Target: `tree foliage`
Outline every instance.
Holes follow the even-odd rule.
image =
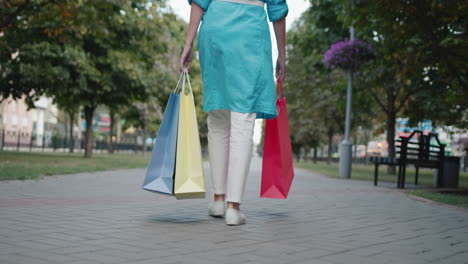
[[[326,71],[320,66],[318,58],[334,43],[348,39],[347,28],[353,24],[356,31],[357,38],[371,44],[375,48],[376,58],[372,63],[362,66],[355,76],[353,96],[353,125],[372,126],[375,132],[387,131],[387,140],[390,145],[390,156],[394,155],[395,121],[397,117],[410,117],[413,122],[429,118],[435,125],[451,125],[460,128],[468,128],[468,93],[466,76],[468,76],[466,64],[468,43],[466,31],[468,5],[467,1],[415,0],[404,1],[366,0],[310,0],[311,6],[302,16],[292,31],[288,32],[288,68],[290,73],[288,77],[289,102],[292,113],[300,107],[311,110],[307,117],[322,128],[333,121],[333,115],[329,115],[326,106],[333,105],[339,114],[344,112],[344,97],[341,88],[344,78],[334,71]],[[318,117],[326,117],[326,122],[322,123],[312,115],[318,112]],[[315,131],[312,126],[297,126],[309,132]],[[321,99],[320,94],[325,92],[336,97],[334,102],[331,95]],[[292,125],[301,124],[293,118]],[[294,107],[294,100],[301,103]],[[326,102],[323,106],[318,102]],[[341,122],[335,124],[340,127]]]
[[[341,71],[327,69],[322,62],[324,53],[335,43],[348,37],[348,30],[339,19],[342,11],[341,7],[335,4],[335,1],[329,0],[327,1],[311,1],[311,7],[305,11],[292,30],[288,31],[288,76],[285,82],[285,93],[288,99],[288,110],[290,114],[290,126],[296,130],[292,133],[293,145],[298,146],[294,148],[297,154],[302,146],[306,150],[317,147],[326,141],[329,146],[329,159],[331,154],[333,135],[341,133],[344,129],[344,119],[346,95],[346,75]],[[365,115],[368,111],[370,102],[366,97],[354,96],[353,101],[353,115],[354,123],[363,125],[367,123]]]
[[[381,86],[394,90],[393,97],[402,96],[397,107],[398,113],[409,117],[415,122],[425,119],[431,119],[435,125],[452,125],[461,128],[468,128],[468,87],[466,62],[468,58],[468,40],[467,31],[468,21],[466,15],[468,11],[468,2],[451,0],[447,1],[436,0],[410,1],[380,1],[358,1],[354,12],[355,24],[361,36],[370,40],[380,47],[380,61],[376,64],[380,67],[374,67],[368,71],[372,76],[373,81],[380,79]]]
[[[36,97],[45,94],[51,96],[60,104],[64,106],[83,105],[87,123],[91,122],[94,111],[98,105],[117,107],[127,106],[136,101],[148,100],[151,96],[156,97],[164,89],[165,71],[159,69],[162,64],[160,55],[168,50],[168,42],[162,39],[168,29],[165,25],[164,16],[159,10],[164,1],[85,1],[70,0],[66,1],[25,1],[37,5],[27,6],[11,4],[2,10],[2,14],[15,14],[2,22],[3,30],[2,55],[0,63],[2,71],[0,82],[3,99],[10,94],[17,98],[24,93],[28,95],[30,106]],[[92,130],[87,129],[86,137],[87,141],[86,156],[90,156],[92,147]]]

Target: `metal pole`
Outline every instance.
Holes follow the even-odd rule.
[[[353,78],[353,72],[349,70],[348,74],[347,91],[346,110],[345,132],[345,139],[349,139],[350,142],[351,140],[350,134],[351,124],[351,110],[352,98]]]
[[[344,139],[341,143],[341,150],[339,164],[339,173],[341,178],[346,178],[346,179],[350,178],[351,174],[352,160],[352,142],[350,137],[351,121],[352,92],[353,84],[353,71],[349,69],[348,75],[347,90],[346,109],[345,132]],[[355,40],[355,32],[353,27],[354,21],[350,28],[350,34],[351,40]]]

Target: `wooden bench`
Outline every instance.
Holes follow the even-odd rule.
[[[373,162],[375,166],[374,175],[374,186],[377,186],[378,180],[378,173],[379,165],[383,165],[396,166],[400,164],[400,162],[399,158],[381,157],[370,157],[370,162]],[[398,186],[400,186],[399,182],[398,181]]]
[[[411,133],[409,137],[401,137],[396,142],[396,152],[399,157],[397,158],[375,157],[371,157],[369,160],[375,164],[374,183],[375,187],[377,185],[378,177],[378,166],[381,165],[398,166],[398,173],[397,188],[404,188],[406,177],[406,166],[410,164],[414,165],[416,169],[415,178],[415,184],[418,185],[419,168],[431,168],[438,169],[438,180],[437,184],[438,186],[443,174],[443,164],[445,149],[445,145],[440,143],[437,134],[431,133],[426,135],[421,131],[416,130]],[[431,144],[431,139],[435,139],[436,144]]]

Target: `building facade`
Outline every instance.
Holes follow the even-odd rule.
[[[14,100],[11,96],[0,103],[0,125],[1,141],[2,147],[14,147],[18,146],[23,147],[32,145],[36,146],[40,146],[50,140],[54,128],[58,122],[57,118],[58,112],[57,107],[52,103],[52,99],[46,97],[42,97],[37,101],[35,103],[35,108],[28,110],[25,100],[26,95],[20,99]]]

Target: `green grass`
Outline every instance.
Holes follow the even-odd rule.
[[[338,163],[334,163],[326,164],[326,162],[320,162],[314,163],[309,161],[305,162],[301,161],[302,162],[295,162],[295,166],[307,169],[311,171],[328,177],[339,178],[338,167]],[[360,164],[353,164],[352,167],[351,179],[373,181],[374,175],[374,168],[373,164],[368,165]],[[433,179],[433,171],[429,169],[419,169],[419,185],[432,185]],[[394,182],[396,186],[397,179],[397,175],[389,175],[387,172],[387,166],[380,165],[379,168],[379,182]],[[406,184],[414,184],[415,169],[411,167],[407,167],[406,174]],[[459,184],[460,187],[468,188],[468,173],[460,173]]]
[[[46,152],[12,152],[4,151],[0,153],[0,180],[16,180],[35,179],[44,176],[62,174],[69,174],[83,172],[99,171],[128,168],[143,168],[147,166],[150,158],[150,152],[144,155],[140,153],[134,154],[93,154],[92,158],[84,159],[82,153],[68,153],[58,152],[54,153]]]
[[[457,194],[449,193],[451,194],[437,192],[433,191],[409,191],[408,193],[425,198],[431,200],[439,202],[457,206],[468,208],[468,196],[465,192],[465,194]]]
[[[466,192],[458,194],[454,193],[442,193],[432,190],[429,191],[425,190],[419,190],[415,191],[409,191],[408,193],[428,199],[452,205],[468,208],[468,196]],[[326,176],[334,178],[339,178],[338,165],[337,163],[326,164],[325,162],[319,162],[315,163],[307,161],[309,162],[295,162],[295,166],[301,168]],[[351,179],[373,181],[374,175],[374,165],[369,165],[353,164],[352,167]],[[419,169],[419,185],[425,185],[432,186],[433,178],[433,171],[428,169]],[[396,175],[389,175],[387,172],[387,166],[379,166],[379,181],[394,182],[396,187],[397,178]],[[468,188],[468,173],[460,173],[459,177],[459,187],[464,188]],[[415,168],[408,167],[406,171],[406,183],[414,183]]]

